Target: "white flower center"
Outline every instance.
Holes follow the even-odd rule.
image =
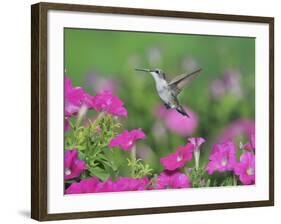
[[[71,174],[72,173],[70,169],[66,168],[65,171],[65,175],[67,175],[67,176]]]
[[[247,175],[253,175],[254,173],[254,169],[250,167],[246,170]]]
[[[226,166],[228,162],[227,158],[223,158],[221,162],[222,167],[223,166]]]
[[[129,147],[130,146],[134,143],[133,142],[132,140],[128,142]]]
[[[181,156],[177,156],[176,161],[179,162],[184,158]]]

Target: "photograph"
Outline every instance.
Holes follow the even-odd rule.
[[[255,163],[255,87],[256,41],[255,37],[208,35],[114,30],[65,27],[63,31],[64,69],[56,76],[64,75],[64,114],[59,115],[64,118],[64,149],[57,148],[64,151],[64,178],[63,183],[65,195],[89,194],[131,191],[166,191],[197,188],[222,188],[255,185],[256,168]]]

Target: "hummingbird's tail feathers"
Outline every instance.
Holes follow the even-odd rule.
[[[179,113],[183,115],[183,116],[190,117],[183,108],[183,107],[179,105],[176,109]]]

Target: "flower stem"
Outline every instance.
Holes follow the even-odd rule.
[[[237,179],[233,171],[233,186],[237,186]]]
[[[135,169],[136,155],[136,145],[134,144],[131,150],[130,155],[132,163],[132,167],[131,170],[132,168],[131,172],[131,176],[134,178],[135,174]]]
[[[194,151],[195,164],[195,168],[197,172],[199,168],[200,153],[200,149],[198,148],[197,147]]]

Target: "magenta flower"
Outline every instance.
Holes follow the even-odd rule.
[[[126,117],[127,115],[128,114],[126,109],[124,108],[123,103],[117,96],[112,95],[112,93],[108,91],[104,91],[100,93],[93,97],[92,102],[92,107],[96,109],[98,111],[103,111],[116,116],[121,116]]]
[[[238,119],[229,124],[222,132],[221,136],[219,137],[219,141],[222,142],[231,141],[235,141],[237,137],[239,137],[245,135],[250,139],[252,134],[255,133],[255,122],[254,120],[246,119]]]
[[[170,171],[164,170],[157,178],[156,183],[154,187],[156,189],[165,189],[169,188],[174,189],[183,188],[187,188],[191,187],[191,184],[188,176],[184,174],[177,171]]]
[[[197,169],[199,168],[200,152],[200,147],[205,141],[205,139],[201,137],[197,137],[199,138],[190,138],[188,139],[191,144],[193,144],[194,148],[194,152],[195,164],[195,168]]]
[[[137,179],[126,177],[119,177],[115,182],[110,179],[107,180],[103,182],[99,181],[99,179],[95,177],[90,178],[81,180],[79,183],[72,183],[66,190],[66,194],[71,194],[88,193],[109,192],[133,191],[144,190],[146,189],[149,183],[149,179],[147,177],[141,178],[135,178]]]
[[[65,75],[64,84],[64,88],[65,110],[65,116],[69,117],[70,116],[77,114],[83,104],[85,104],[85,101],[88,101],[88,97],[91,97],[80,87],[73,87],[72,84],[71,80],[67,77]]]
[[[236,175],[238,175],[241,182],[246,185],[253,184],[255,183],[255,155],[251,152],[245,152],[245,153],[241,155],[239,164],[237,163],[234,170]]]
[[[156,114],[154,115],[158,118],[164,119],[163,120],[167,128],[171,131],[185,137],[188,136],[192,135],[195,131],[198,125],[198,118],[196,114],[188,108],[184,107],[184,110],[188,113],[190,117],[183,116],[175,110],[171,109],[167,109],[163,106],[161,106],[156,109]]]
[[[222,172],[229,171],[233,170],[236,164],[236,151],[234,143],[230,141],[222,144],[215,144],[213,148],[212,152],[209,158],[209,163],[208,163],[206,168],[208,173],[211,174],[215,171]]]
[[[65,180],[72,179],[80,176],[81,173],[85,170],[86,170],[86,165],[84,161],[78,159],[78,151],[75,149],[71,149],[73,150],[68,150],[65,152],[64,161],[64,176]]]
[[[160,158],[160,161],[163,166],[168,170],[172,170],[171,171],[184,166],[186,162],[191,160],[192,158],[192,154],[194,147],[194,145],[189,143],[184,146],[179,146],[175,153],[173,153],[165,157]]]
[[[250,142],[245,144],[244,147],[245,150],[251,151],[255,149],[255,133],[252,133],[250,136]]]
[[[147,185],[149,184],[149,180],[147,177],[141,178],[135,178],[137,179],[126,177],[119,177],[115,184],[115,188],[114,191],[131,191],[146,190]]]
[[[135,129],[131,131],[126,130],[122,133],[113,138],[110,142],[109,145],[110,148],[116,147],[120,147],[122,149],[126,151],[130,151],[133,147],[135,143],[136,140],[144,139],[146,137],[144,133],[141,129]]]
[[[97,192],[98,186],[100,182],[99,182],[98,178],[94,177],[92,177],[87,179],[83,179],[79,182],[77,184],[76,182],[71,184],[66,190],[65,193],[68,194],[74,194],[89,193],[93,193]]]

